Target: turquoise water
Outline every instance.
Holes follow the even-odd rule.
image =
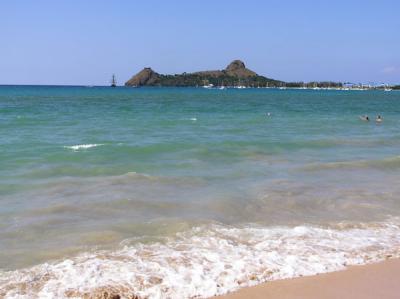
[[[19,289],[9,281],[24,267],[28,274],[32,265],[55,264],[87,254],[114,253],[125,248],[151,247],[157,253],[156,244],[174,249],[181,234],[190,234],[185,244],[190,247],[201,236],[207,244],[211,233],[215,237],[215,224],[220,230],[254,228],[265,230],[264,237],[278,227],[285,227],[285,235],[300,226],[330,230],[349,225],[367,227],[364,232],[383,223],[398,227],[396,217],[400,216],[400,152],[400,92],[365,91],[248,89],[209,90],[198,88],[141,88],[0,86],[0,270],[0,283],[17,294]],[[161,299],[163,291],[151,293],[157,283],[142,286],[132,281],[122,283],[138,293]],[[213,295],[202,292],[199,286],[194,292],[170,294],[172,298]],[[96,281],[86,292],[111,283]],[[376,124],[373,119],[379,114],[384,117],[383,124]],[[363,122],[358,118],[367,113],[373,121]],[[235,289],[216,287],[214,294]],[[399,230],[391,235],[393,242],[400,239]],[[56,289],[65,284],[58,276]],[[159,262],[165,270],[173,266]],[[223,235],[221,243],[232,239]],[[388,245],[384,252],[395,248]]]

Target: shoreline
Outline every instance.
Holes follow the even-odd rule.
[[[396,258],[376,263],[364,265],[351,266],[344,270],[310,276],[299,277],[297,278],[272,281],[260,284],[252,287],[247,287],[224,295],[213,297],[217,299],[243,299],[247,298],[258,299],[264,298],[275,299],[318,299],[322,298],[327,299],[376,299],[380,298],[391,299],[399,298],[400,290],[399,278],[400,276],[400,259]]]

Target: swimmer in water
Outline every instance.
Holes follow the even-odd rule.
[[[360,119],[364,121],[369,121],[370,120],[368,116],[369,115],[363,115],[365,116],[360,116]]]
[[[383,120],[381,116],[379,114],[376,118],[376,122],[379,123],[381,123]]]

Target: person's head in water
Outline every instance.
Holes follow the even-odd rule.
[[[369,117],[367,116],[365,116],[365,118],[368,122],[369,121]]]

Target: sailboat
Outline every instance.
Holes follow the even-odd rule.
[[[387,92],[392,91],[392,88],[388,87],[390,86],[386,84],[384,86],[384,91]]]
[[[210,84],[206,84],[208,83],[208,80],[203,80],[203,88],[210,89],[214,87],[214,85],[209,83]]]
[[[235,87],[238,89],[243,89],[248,88],[246,86],[241,84],[241,80],[239,79],[238,85]]]
[[[116,87],[116,83],[117,85],[115,74],[112,75],[111,83],[111,87]]]

